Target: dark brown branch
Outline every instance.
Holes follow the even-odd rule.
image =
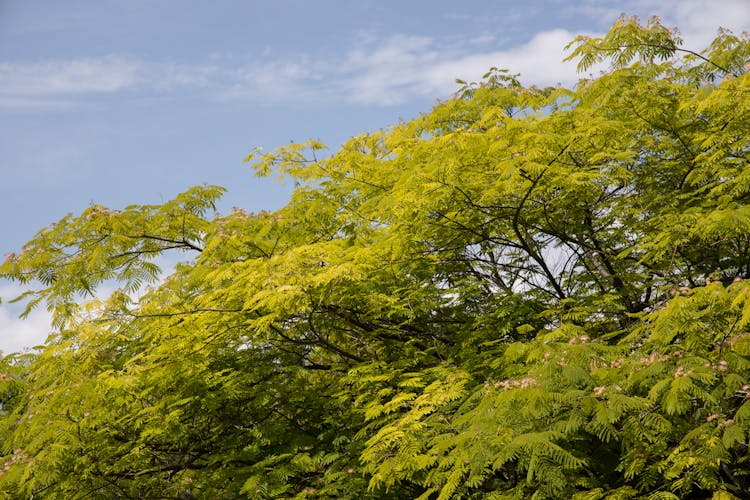
[[[204,249],[200,247],[184,238],[180,239],[174,239],[145,234],[140,235],[124,235],[128,238],[133,239],[145,239],[163,242],[177,245],[200,252]]]

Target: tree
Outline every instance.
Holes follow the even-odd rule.
[[[465,84],[455,96],[417,119],[350,139],[339,151],[318,160],[321,143],[309,142],[247,157],[259,175],[282,174],[299,184],[287,206],[276,212],[211,214],[222,188],[199,186],[164,204],[113,211],[97,205],[44,229],[0,267],[1,276],[29,285],[29,307],[46,303],[59,329],[39,352],[2,359],[0,389],[3,399],[0,492],[21,498],[529,498],[750,498],[748,439],[750,420],[750,116],[749,40],[722,30],[706,52],[681,49],[679,36],[654,20],[620,19],[602,39],[576,38],[569,47],[581,70],[609,60],[612,69],[571,89],[526,87],[506,72],[492,69],[479,84]],[[153,259],[170,250],[192,253],[162,282]],[[122,287],[103,300],[93,299],[97,286],[115,281]]]

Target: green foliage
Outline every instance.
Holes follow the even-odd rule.
[[[493,68],[480,83],[464,83],[454,97],[414,120],[350,139],[338,152],[319,158],[324,146],[314,140],[248,156],[258,174],[288,176],[298,185],[289,204],[278,212],[211,214],[222,188],[198,186],[159,206],[131,206],[117,212],[97,205],[41,230],[18,254],[7,255],[0,276],[26,284],[27,311],[42,302],[53,312],[57,331],[37,353],[0,359],[0,495],[12,498],[577,498],[744,498],[749,497],[750,369],[750,111],[747,38],[722,31],[706,52],[684,50],[676,33],[654,21],[621,18],[602,39],[575,39],[571,56],[583,70],[609,61],[611,70],[572,89],[523,87],[519,76]],[[163,280],[154,259],[173,250],[193,253]],[[95,298],[103,283],[120,287],[106,298]]]

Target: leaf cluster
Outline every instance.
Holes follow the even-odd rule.
[[[517,76],[496,68],[417,119],[353,138],[330,155],[317,140],[247,157],[259,175],[277,174],[293,179],[297,186],[288,205],[276,212],[211,214],[222,188],[200,185],[161,205],[131,206],[117,212],[97,205],[43,229],[17,254],[7,255],[0,276],[26,285],[27,311],[42,302],[54,313],[56,331],[39,351],[0,359],[0,494],[12,498],[577,498],[747,498],[750,494],[748,437],[750,429],[750,79],[747,74],[748,39],[723,31],[702,54],[681,48],[678,34],[655,21],[622,17],[602,39],[576,39],[571,46],[582,70],[609,61],[611,69],[570,89],[525,87]],[[171,251],[190,253],[168,276],[161,276],[157,259]],[[96,297],[101,287],[118,287],[107,297]]]

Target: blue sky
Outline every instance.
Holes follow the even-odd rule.
[[[455,78],[478,79],[491,65],[522,73],[522,83],[571,85],[576,79],[574,63],[563,64],[563,46],[578,33],[603,34],[620,13],[661,16],[667,25],[680,27],[688,47],[702,49],[721,25],[737,32],[750,30],[750,0],[534,0],[514,1],[467,0],[463,2],[436,0],[217,0],[210,2],[175,0],[0,0],[0,253],[17,251],[39,228],[97,202],[115,208],[134,203],[159,203],[194,185],[204,183],[224,185],[228,190],[220,209],[239,206],[251,211],[279,208],[286,202],[290,186],[255,178],[241,159],[257,145],[269,149],[290,142],[316,138],[334,148],[348,137],[417,116],[456,89]],[[13,351],[43,340],[49,329],[45,312],[36,313],[25,323],[17,322],[13,306],[0,305],[0,350]],[[0,282],[0,296],[7,299],[16,288]]]

